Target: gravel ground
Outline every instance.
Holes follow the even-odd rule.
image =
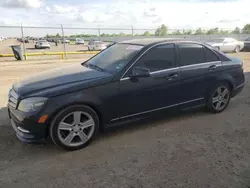
[[[6,188],[25,187],[47,188],[54,187],[93,188],[102,187],[113,188],[123,187],[133,188],[150,187],[154,188],[167,187],[203,188],[207,187],[222,188],[250,188],[250,182],[250,72],[250,53],[240,53],[235,56],[243,58],[246,78],[246,85],[244,91],[234,99],[225,111],[219,114],[212,114],[202,111],[196,111],[174,115],[163,114],[156,118],[147,119],[101,133],[88,147],[82,150],[71,152],[66,152],[58,149],[51,143],[44,145],[29,145],[23,144],[17,140],[8,120],[6,112],[6,104],[8,89],[13,82],[29,74],[35,74],[40,71],[60,66],[67,66],[68,62],[75,63],[80,61],[42,62],[38,63],[32,62],[0,64],[0,90],[0,187]]]

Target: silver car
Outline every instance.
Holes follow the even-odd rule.
[[[244,47],[244,43],[235,39],[231,38],[216,38],[218,39],[213,39],[207,42],[207,44],[208,44],[219,50],[223,52],[233,52],[237,53],[243,49]]]
[[[48,41],[44,40],[39,40],[41,41],[37,41],[35,45],[35,48],[38,49],[50,49],[50,45]]]
[[[107,47],[107,46],[104,42],[100,41],[96,41],[90,40],[88,44],[88,50],[99,50],[97,51],[101,50],[99,51],[106,49]]]

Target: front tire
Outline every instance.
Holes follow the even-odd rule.
[[[92,140],[95,136],[99,130],[99,119],[95,111],[89,107],[84,105],[74,105],[60,111],[55,117],[51,124],[50,129],[50,136],[53,142],[59,147],[66,150],[77,150],[86,147]]]
[[[209,95],[207,102],[207,109],[212,112],[215,113],[219,113],[225,110],[229,103],[231,98],[231,89],[227,83],[223,83],[223,82],[218,84],[214,87]]]

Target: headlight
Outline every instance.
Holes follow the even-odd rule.
[[[18,110],[25,112],[32,112],[40,110],[45,104],[47,100],[47,98],[41,97],[34,97],[30,98],[24,99],[19,103],[18,108]]]

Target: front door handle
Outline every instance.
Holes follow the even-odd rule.
[[[177,73],[173,73],[171,74],[167,76],[166,75],[166,79],[170,81],[177,78],[178,76],[178,74]]]
[[[210,66],[209,66],[208,70],[211,71],[215,70],[217,67],[216,65],[212,65]]]

